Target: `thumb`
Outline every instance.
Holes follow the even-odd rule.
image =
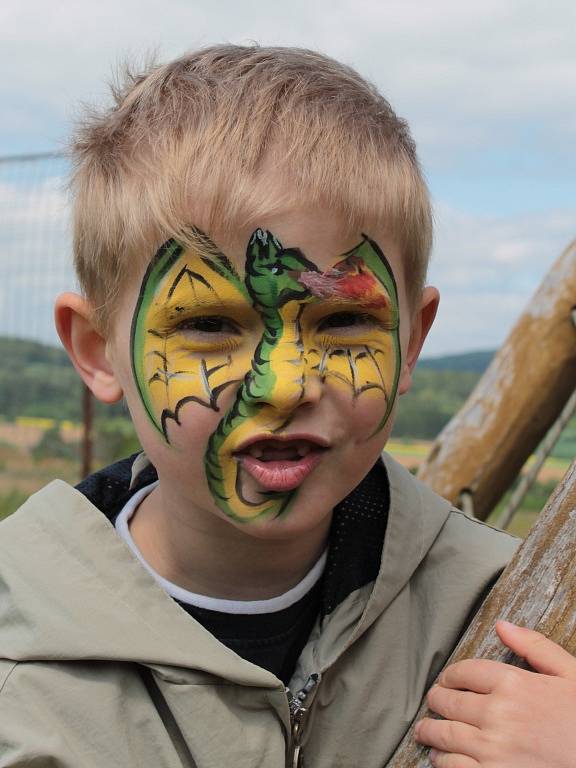
[[[526,660],[535,671],[545,674],[569,679],[576,680],[576,659],[559,645],[548,639],[540,633],[526,628],[520,627],[509,622],[500,620],[496,624],[496,631],[501,641],[517,655]]]

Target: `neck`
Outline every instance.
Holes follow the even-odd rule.
[[[164,578],[189,591],[211,597],[234,600],[263,600],[283,594],[300,582],[319,558],[326,545],[331,516],[327,517],[318,527],[300,535],[267,537],[264,531],[256,536],[215,515],[212,511],[202,510],[187,502],[183,502],[162,489],[160,485],[145,498],[138,508],[130,524],[131,535],[144,558],[152,568]]]

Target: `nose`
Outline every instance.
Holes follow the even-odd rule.
[[[315,403],[321,398],[322,386],[318,372],[309,364],[297,314],[285,309],[281,317],[282,321],[273,333],[266,329],[255,353],[248,384],[245,390],[246,400],[253,404],[267,404],[283,414],[288,414],[301,405]]]

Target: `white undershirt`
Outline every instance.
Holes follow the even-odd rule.
[[[209,610],[232,614],[262,614],[278,612],[294,604],[310,591],[320,578],[325,567],[327,555],[326,549],[312,568],[299,583],[286,592],[278,596],[263,600],[246,601],[230,600],[211,597],[191,592],[164,578],[149,565],[135,543],[129,529],[129,521],[144,498],[158,485],[157,481],[144,487],[135,493],[122,509],[117,518],[115,524],[116,530],[142,564],[168,594],[182,603]]]

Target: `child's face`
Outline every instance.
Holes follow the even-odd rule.
[[[294,209],[261,222],[259,229],[238,233],[234,240],[213,237],[222,255],[209,261],[171,241],[156,256],[128,292],[119,317],[111,357],[143,445],[161,479],[197,513],[215,514],[252,533],[303,530],[319,524],[339,501],[355,487],[379,455],[390,431],[396,395],[406,387],[406,372],[402,360],[410,332],[401,262],[393,243],[377,233],[349,235],[334,215]]]

